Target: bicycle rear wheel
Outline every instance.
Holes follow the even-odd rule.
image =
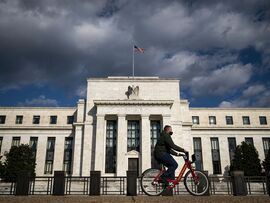
[[[195,179],[192,175],[191,171],[188,171],[185,176],[184,179],[184,183],[185,187],[189,193],[195,196],[199,196],[203,195],[208,191],[209,187],[209,183],[208,179],[204,173],[200,171],[194,169]]]
[[[150,196],[157,196],[161,194],[165,188],[163,183],[161,182],[163,181],[157,180],[155,182],[155,178],[162,172],[158,169],[154,169],[150,168],[143,172],[142,176],[141,177],[141,187],[144,193]]]

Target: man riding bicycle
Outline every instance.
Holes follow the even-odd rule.
[[[154,149],[154,155],[156,160],[160,163],[164,165],[168,168],[165,173],[164,172],[161,176],[162,181],[166,184],[168,184],[167,179],[175,180],[175,170],[177,169],[178,165],[174,158],[171,155],[179,156],[181,154],[174,151],[175,150],[179,152],[184,152],[184,153],[188,152],[184,149],[174,144],[173,139],[172,141],[171,135],[173,134],[172,130],[172,126],[166,125],[160,135],[159,139],[158,139]]]

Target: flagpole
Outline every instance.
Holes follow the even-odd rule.
[[[132,46],[133,57],[132,60],[132,68],[133,80],[134,78],[134,43]]]

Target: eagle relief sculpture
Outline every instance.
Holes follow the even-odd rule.
[[[139,86],[136,86],[136,88],[133,84],[132,86],[128,86],[128,90],[127,90],[126,94],[129,100],[130,99],[138,99],[139,97],[138,98],[139,94]]]

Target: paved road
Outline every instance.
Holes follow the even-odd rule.
[[[265,203],[270,203],[270,196],[247,196],[243,197],[225,196],[218,196],[202,197],[184,196],[162,197],[157,197],[139,196],[135,197],[117,196],[100,196],[96,197],[92,196],[49,196],[43,195],[45,196],[29,196],[25,197],[19,196],[0,196],[0,203],[6,203],[4,202],[13,203],[45,203],[73,203],[80,202],[78,203],[101,202],[105,202],[109,203],[114,202],[118,203],[119,202],[125,202],[129,203],[134,202],[142,203],[146,202],[147,203],[152,202],[159,203],[177,203],[175,202],[185,203],[189,202],[196,203],[223,203],[227,202],[232,203],[236,202],[239,203],[243,202],[244,203]]]

